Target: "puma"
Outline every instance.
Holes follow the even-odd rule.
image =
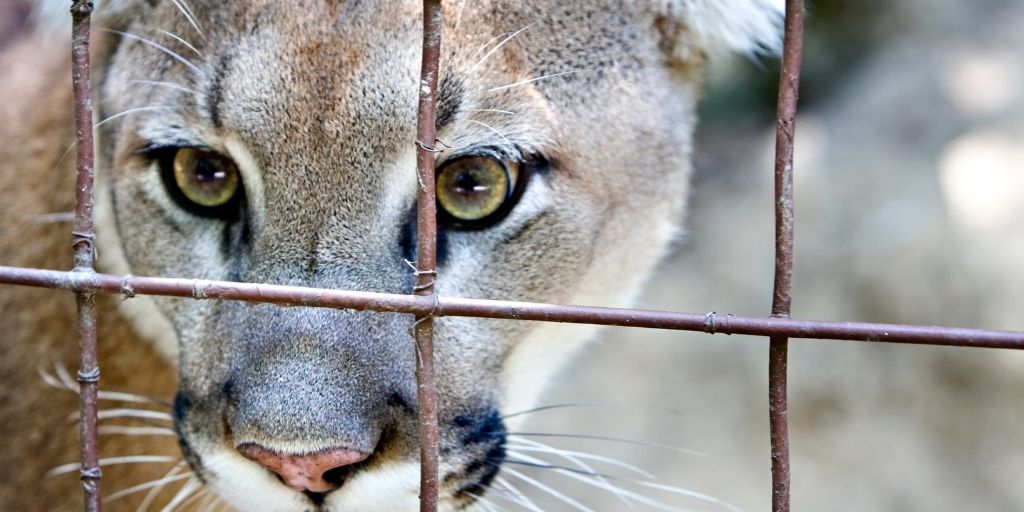
[[[97,266],[102,273],[189,277],[409,294],[415,278],[405,261],[415,259],[414,127],[421,41],[421,5],[416,1],[112,0],[97,2],[93,61],[97,87]],[[525,1],[501,2],[457,0],[444,4],[438,134],[446,149],[437,155],[440,295],[626,307],[683,222],[696,105],[708,59],[730,52],[753,54],[778,50],[783,9],[778,0]],[[100,298],[101,389],[127,393],[104,395],[102,449],[105,495],[140,485],[138,492],[109,503],[108,509],[213,505],[248,511],[416,511],[418,492],[417,410],[410,316],[139,296]],[[0,45],[0,265],[69,269],[74,177],[67,37],[68,1],[44,0],[35,15],[39,28]],[[506,435],[541,397],[547,380],[594,334],[594,327],[444,317],[437,324],[443,510],[488,510],[485,498],[504,467]],[[0,507],[6,510],[76,510],[81,500],[74,470],[47,471],[77,460],[76,397],[54,387],[76,388],[61,368],[75,366],[74,298],[68,293],[0,286],[1,466]],[[160,492],[164,481],[184,482],[180,492]]]

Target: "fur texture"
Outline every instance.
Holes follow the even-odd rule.
[[[98,43],[100,192],[98,229],[101,271],[161,275],[408,293],[414,279],[404,260],[414,258],[410,236],[416,184],[412,168],[421,14],[417,2],[308,0],[303,2],[121,1],[99,2],[96,17],[115,31]],[[439,156],[439,167],[461,156],[484,155],[527,169],[528,184],[507,217],[482,229],[443,228],[438,289],[442,295],[626,307],[678,228],[686,199],[692,126],[705,56],[725,49],[749,53],[776,48],[780,14],[774,5],[756,0],[579,3],[538,0],[517,3],[451,2],[446,5],[438,138],[451,147]],[[173,407],[175,433],[194,476],[239,510],[413,511],[417,505],[415,386],[408,316],[160,298],[130,300],[106,321],[103,385],[166,395],[179,375]],[[436,353],[441,401],[443,509],[473,508],[501,465],[507,427],[503,416],[535,405],[551,375],[592,335],[591,327],[448,318],[438,322]],[[40,409],[33,371],[52,357],[66,360],[70,297],[2,288],[5,384],[3,438],[31,440],[4,453],[3,465],[25,467],[24,474],[0,481],[5,509],[59,509],[74,499],[73,491],[41,499],[35,492],[45,468],[74,458],[71,429],[41,430],[73,407],[69,402]],[[70,137],[67,94],[58,89],[6,115],[2,136],[26,144],[3,147],[2,197],[3,263],[66,269],[66,226],[29,224],[25,215],[70,210],[69,164],[59,158]],[[183,207],[160,174],[160,152],[179,147],[203,147],[229,157],[239,168],[244,194],[237,216],[210,219]],[[340,447],[373,455],[347,472],[340,489],[317,498],[287,489],[271,472],[242,457],[235,448],[249,443],[285,453],[304,454]],[[67,73],[51,46],[28,41],[4,57],[53,64],[26,70],[24,79],[44,82]],[[169,448],[167,437],[138,443],[112,439],[104,448],[119,455]],[[46,2],[39,18],[54,27],[62,16],[58,2]],[[34,87],[7,82],[5,97],[32,98]],[[136,480],[111,476],[107,487],[126,487]]]

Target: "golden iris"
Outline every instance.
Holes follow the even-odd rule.
[[[185,198],[199,206],[210,208],[222,206],[230,202],[238,191],[240,182],[238,170],[231,160],[215,152],[194,148],[182,147],[175,152],[173,163],[173,172],[175,183]]]
[[[513,163],[506,163],[490,157],[482,156],[471,156],[457,159],[446,164],[439,170],[436,180],[436,195],[439,206],[449,215],[457,221],[472,222],[484,219],[498,212],[512,194],[518,174],[518,167]]]

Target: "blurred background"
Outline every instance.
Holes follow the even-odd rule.
[[[900,0],[818,0],[808,3],[807,38],[796,151],[796,261],[793,316],[801,319],[846,320],[1024,330],[1024,1]],[[797,340],[790,347],[790,401],[793,509],[800,511],[1024,511],[1024,352]],[[715,497],[746,511],[770,511],[770,470],[767,404],[767,339],[609,328],[553,389],[550,403],[606,402],[618,405],[556,409],[533,414],[527,431],[613,436],[693,450],[696,456],[667,448],[582,439],[532,438],[558,447],[612,456],[655,473],[660,482]],[[641,308],[765,316],[770,310],[773,266],[773,121],[778,62],[736,59],[714,69],[698,133],[688,233],[649,284]],[[630,510],[615,494],[537,469],[548,482],[596,511]],[[642,494],[688,510],[725,510],[723,506],[646,488]],[[572,510],[571,506],[535,492],[543,509]],[[591,461],[601,472],[642,479],[626,470]],[[547,456],[552,463],[574,467],[569,459]]]

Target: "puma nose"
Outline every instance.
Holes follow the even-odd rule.
[[[252,443],[246,443],[237,448],[242,455],[276,473],[288,487],[301,492],[325,493],[340,487],[342,478],[330,478],[333,470],[346,467],[366,459],[370,454],[343,448],[329,449],[308,454],[298,455],[277,452]]]

